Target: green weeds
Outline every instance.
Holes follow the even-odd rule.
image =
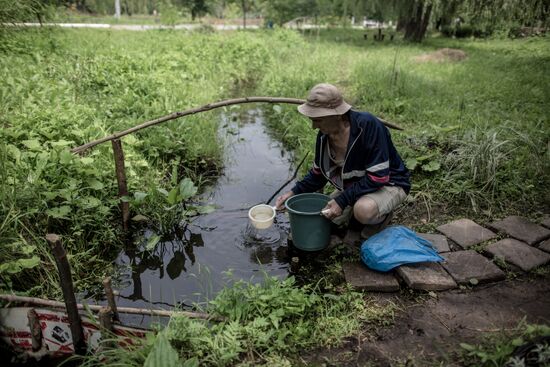
[[[182,316],[172,317],[167,327],[154,340],[149,339],[144,342],[144,349],[142,345],[137,346],[138,350],[146,350],[148,354],[140,353],[137,361],[135,355],[126,351],[112,350],[91,358],[97,362],[101,360],[110,364],[143,365],[145,357],[148,361],[161,348],[168,349],[162,339],[167,338],[185,365],[217,366],[270,364],[275,361],[289,365],[289,360],[295,353],[318,347],[330,347],[339,345],[343,337],[356,334],[364,323],[378,323],[382,319],[391,318],[393,310],[391,307],[382,308],[365,303],[361,294],[349,291],[339,294],[321,293],[310,287],[298,287],[293,277],[283,280],[267,276],[261,284],[253,284],[239,280],[222,290],[206,307],[205,311],[212,315],[224,318],[223,322],[208,324],[203,321],[190,319]],[[164,354],[172,355],[172,351]]]
[[[514,329],[486,337],[480,344],[474,345],[463,343],[460,345],[463,349],[462,358],[465,365],[470,366],[482,366],[480,367],[498,366],[517,367],[529,365],[538,365],[543,366],[550,363],[550,328],[545,325],[533,325],[523,322]]]

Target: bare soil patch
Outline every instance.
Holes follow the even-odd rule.
[[[405,292],[400,295],[367,295],[375,298],[382,308],[389,302],[398,304],[401,310],[396,315],[393,326],[366,329],[361,335],[347,340],[344,346],[336,349],[316,351],[302,358],[305,365],[346,366],[393,366],[397,365],[416,366],[460,366],[461,362],[457,354],[460,349],[460,342],[474,344],[482,339],[485,335],[512,329],[524,319],[529,323],[550,325],[550,275],[533,277],[527,275],[518,279],[508,280],[469,289],[460,289],[432,294],[418,294],[411,296]]]
[[[466,53],[462,50],[449,48],[444,48],[438,50],[431,53],[424,54],[414,57],[414,60],[418,62],[434,62],[438,63],[445,62],[457,62],[465,60],[467,57]]]

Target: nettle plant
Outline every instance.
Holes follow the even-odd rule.
[[[138,213],[131,219],[135,222],[146,222],[154,228],[155,232],[164,235],[171,233],[179,227],[184,227],[198,215],[211,213],[215,209],[213,205],[204,205],[200,202],[192,201],[192,200],[198,192],[198,188],[192,180],[186,177],[177,182],[177,175],[173,175],[173,178],[168,187],[161,187],[157,184],[153,183],[147,192],[135,191],[132,196],[122,198],[123,201],[129,202],[133,212]],[[146,247],[154,247],[154,245],[149,245]]]

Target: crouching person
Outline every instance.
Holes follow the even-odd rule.
[[[323,211],[324,215],[338,225],[348,225],[351,219],[365,226],[360,234],[365,238],[383,229],[391,220],[394,209],[403,203],[410,190],[409,173],[392,142],[389,130],[371,113],[354,111],[349,104],[345,102],[339,90],[334,85],[323,83],[315,86],[311,89],[306,102],[297,108],[300,113],[311,119],[313,129],[319,130],[316,140],[314,164],[309,173],[288,192],[278,197],[276,201],[277,208],[281,210],[287,198],[297,194],[321,190],[328,181],[336,189]]]

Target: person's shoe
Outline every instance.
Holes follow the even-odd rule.
[[[367,239],[370,237],[386,228],[391,221],[393,217],[393,211],[389,213],[388,213],[382,222],[376,224],[370,225],[365,225],[361,232],[361,238],[363,239]]]

